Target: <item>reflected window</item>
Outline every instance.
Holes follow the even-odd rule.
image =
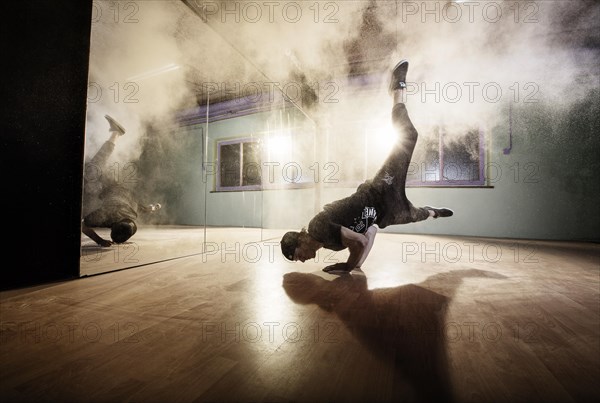
[[[260,145],[257,139],[239,139],[230,141],[223,141],[218,143],[218,160],[217,191],[254,190],[260,190],[262,181],[261,176],[261,168]]]

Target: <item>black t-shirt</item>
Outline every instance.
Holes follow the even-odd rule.
[[[337,251],[345,248],[341,239],[341,225],[355,232],[364,234],[368,228],[377,222],[377,214],[380,207],[380,198],[372,186],[369,180],[360,186],[355,193],[348,197],[331,203],[324,206],[323,210],[310,221],[308,227],[308,233],[315,239],[324,244],[325,248]]]
[[[115,184],[111,184],[106,186],[100,196],[102,203],[101,207],[87,215],[84,219],[86,225],[92,227],[105,227],[109,228],[115,223],[125,219],[130,219],[136,221],[138,214],[137,215],[138,204],[133,198],[129,189],[121,185]]]

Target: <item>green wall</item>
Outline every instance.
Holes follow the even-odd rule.
[[[512,129],[513,147],[509,154],[503,154],[503,148],[509,144],[509,129],[508,108],[499,106],[500,124],[487,129],[487,157],[489,186],[478,188],[407,188],[407,195],[414,205],[446,206],[454,210],[456,214],[452,218],[388,227],[385,232],[435,234],[530,239],[599,240],[600,217],[597,207],[600,197],[597,174],[600,170],[599,105],[597,92],[590,92],[586,98],[568,107],[559,107],[542,103],[517,105],[513,109]],[[206,205],[206,223],[211,226],[257,227],[284,229],[298,229],[307,225],[311,217],[326,203],[351,194],[355,187],[338,188],[320,187],[318,183],[314,188],[229,192],[214,192],[214,175],[209,176],[205,195],[205,185],[202,179],[201,139],[207,126],[200,124],[179,129],[177,135],[187,139],[182,154],[177,157],[179,189],[183,189],[176,224],[203,225]],[[215,122],[209,124],[208,163],[214,163],[216,156],[216,142],[220,140],[254,136],[260,138],[273,114],[269,111]],[[319,138],[323,133],[317,133],[317,148],[321,146]]]

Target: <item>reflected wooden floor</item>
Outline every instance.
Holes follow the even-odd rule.
[[[318,253],[318,262],[294,263],[283,260],[276,240],[244,242],[244,231],[229,230],[222,250],[36,288],[1,292],[0,397],[5,401],[172,401],[357,401],[593,401],[599,399],[599,304],[600,246],[596,244],[485,239],[392,234],[380,234],[363,270],[340,276],[323,273],[320,268],[347,255]]]
[[[122,244],[117,244],[105,248],[101,247],[82,233],[80,264],[80,276],[87,276],[139,266],[209,252],[220,247],[221,243],[228,241],[231,237],[231,230],[235,231],[237,241],[244,244],[262,239],[262,230],[258,228],[239,228],[215,227],[193,226],[162,225],[158,226],[140,225],[136,234],[128,241]],[[95,231],[105,239],[110,239],[110,229],[99,228]]]

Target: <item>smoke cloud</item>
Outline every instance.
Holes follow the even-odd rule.
[[[412,103],[411,113],[417,121],[435,116],[447,123],[466,124],[495,121],[499,105],[506,101],[523,102],[550,100],[555,103],[568,104],[581,97],[590,89],[598,86],[598,27],[600,4],[583,1],[521,2],[503,1],[459,2],[372,1],[270,2],[228,1],[194,1],[99,1],[94,3],[90,68],[90,106],[87,150],[95,149],[106,127],[102,117],[104,113],[114,114],[134,133],[127,141],[134,142],[145,121],[167,119],[178,109],[193,105],[204,84],[217,83],[235,91],[235,84],[256,82],[266,90],[272,81],[283,85],[295,79],[316,86],[332,79],[339,90],[336,94],[337,107],[343,107],[345,98],[355,97],[344,77],[366,73],[387,73],[398,60],[405,58],[410,61],[408,103]],[[388,110],[390,103],[386,93],[387,79],[385,75],[381,83],[381,109]],[[321,87],[319,93],[321,106],[328,93]],[[120,149],[136,148],[134,143]]]
[[[148,145],[146,129],[150,123],[155,128],[169,126],[178,111],[205,102],[209,85],[235,92],[249,82],[265,90],[280,90],[291,81],[312,92],[299,102],[311,118],[328,127],[342,127],[349,117],[364,117],[376,127],[389,120],[391,102],[387,89],[390,69],[401,59],[409,59],[407,102],[412,119],[417,127],[436,121],[453,128],[449,133],[483,124],[491,126],[507,118],[498,112],[506,103],[550,102],[557,107],[572,105],[598,86],[600,3],[584,1],[316,1],[277,1],[273,2],[184,0],[180,1],[95,1],[92,30],[86,154],[92,154],[108,136],[104,113],[114,116],[129,130],[117,147],[115,159],[124,162],[136,160]],[[355,81],[372,80],[376,87],[369,90],[370,104],[357,103]],[[210,94],[213,101],[226,94]]]
[[[410,113],[416,116],[435,116],[448,124],[493,122],[498,114],[498,105],[511,100],[516,103],[548,101],[560,104],[569,104],[583,96],[591,88],[598,86],[598,21],[600,17],[600,6],[595,2],[577,1],[534,2],[494,1],[467,2],[457,1],[420,2],[413,1],[279,2],[270,10],[256,2],[197,2],[188,2],[190,7],[203,10],[209,26],[247,57],[271,80],[282,82],[290,79],[290,73],[300,69],[310,83],[334,80],[342,89],[346,84],[344,76],[365,73],[388,72],[399,59],[406,58],[411,62],[408,80],[413,83],[408,100],[415,104]],[[389,99],[386,94],[387,74],[381,88],[383,109],[389,109]],[[340,97],[352,98],[354,94],[349,90],[338,93]],[[256,10],[262,10],[260,19]],[[226,64],[228,59],[220,58]]]

